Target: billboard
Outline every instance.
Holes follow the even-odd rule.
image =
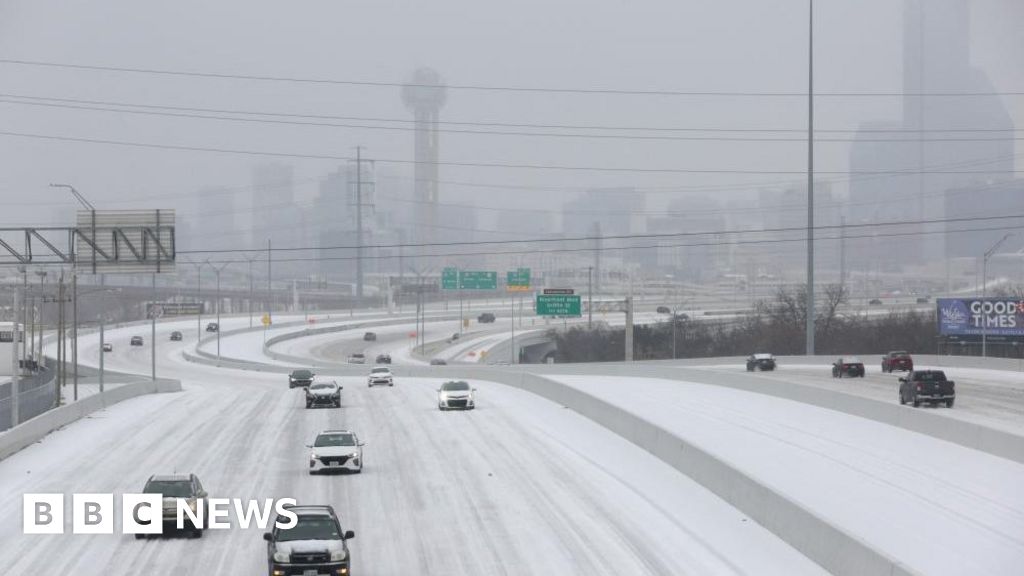
[[[987,337],[1024,337],[1024,300],[1006,297],[994,297],[983,300],[979,298],[947,298],[937,299],[937,321],[940,334],[946,336],[980,336],[984,332]]]
[[[74,234],[75,253],[74,260],[79,273],[87,272],[93,274],[173,273],[175,269],[176,252],[175,243],[175,210],[163,209],[151,210],[108,210],[98,211],[82,210],[77,212],[77,222]]]

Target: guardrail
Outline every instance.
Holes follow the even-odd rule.
[[[51,432],[80,419],[94,412],[125,400],[146,394],[176,392],[181,391],[181,383],[177,380],[160,379],[134,382],[114,387],[102,393],[95,394],[45,412],[5,431],[0,433],[0,460],[38,441]]]

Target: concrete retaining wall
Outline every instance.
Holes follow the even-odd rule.
[[[141,381],[120,385],[104,392],[83,398],[78,401],[55,408],[22,423],[0,434],[0,460],[38,441],[51,432],[80,419],[94,412],[119,402],[145,394],[175,392],[181,391],[181,383],[177,380],[158,379]]]

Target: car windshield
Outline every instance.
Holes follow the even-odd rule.
[[[192,497],[191,483],[186,480],[154,480],[147,483],[143,491],[145,494],[161,494],[165,497],[184,498]]]
[[[946,380],[944,372],[940,371],[932,371],[928,372],[924,372],[918,373],[916,379],[920,381],[931,382],[941,382]]]
[[[299,515],[296,523],[291,529],[282,529],[277,532],[277,541],[314,540],[340,540],[341,536],[338,525],[331,517],[324,515]]]
[[[357,358],[363,358],[364,356],[364,354],[360,353],[356,353],[352,355],[352,357]]]
[[[890,356],[895,358],[896,357],[902,357],[910,355],[907,352],[903,351],[895,351],[890,353]]]
[[[442,390],[447,391],[468,391],[470,388],[467,382],[460,381],[458,382],[447,382],[442,385]]]
[[[845,364],[860,364],[861,362],[860,358],[854,357],[846,357],[842,359],[841,358],[841,362]]]
[[[329,389],[333,388],[335,386],[330,383],[315,383],[309,387],[314,390]]]
[[[390,369],[386,368],[373,368],[371,372],[372,373],[377,374],[384,373],[388,373]]]
[[[332,433],[328,434],[322,434],[318,435],[314,443],[314,447],[352,446],[356,446],[356,440],[354,434],[348,433]]]
[[[754,358],[760,360],[771,359],[773,355],[769,354],[756,354],[755,353]]]
[[[292,372],[292,377],[297,378],[312,378],[312,373],[308,370],[296,370]]]

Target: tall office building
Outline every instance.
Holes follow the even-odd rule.
[[[1007,180],[1012,174],[1014,141],[991,136],[1014,127],[1000,96],[990,94],[995,91],[985,72],[970,64],[970,12],[967,0],[904,0],[903,87],[902,121],[895,123],[869,123],[862,126],[851,149],[850,164],[852,172],[900,171],[904,174],[853,174],[850,185],[850,223],[869,223],[900,220],[931,221],[956,217],[956,202],[947,202],[944,195],[951,189],[973,189],[977,195],[972,201],[978,204],[985,203],[986,187]],[[938,222],[903,228],[920,234],[900,241],[900,250],[893,252],[886,241],[867,242],[863,256],[868,260],[884,260],[903,265],[939,259],[963,237],[959,235],[948,236],[947,243],[940,241],[946,226]],[[936,95],[937,93],[966,92],[982,95],[955,97]]]

